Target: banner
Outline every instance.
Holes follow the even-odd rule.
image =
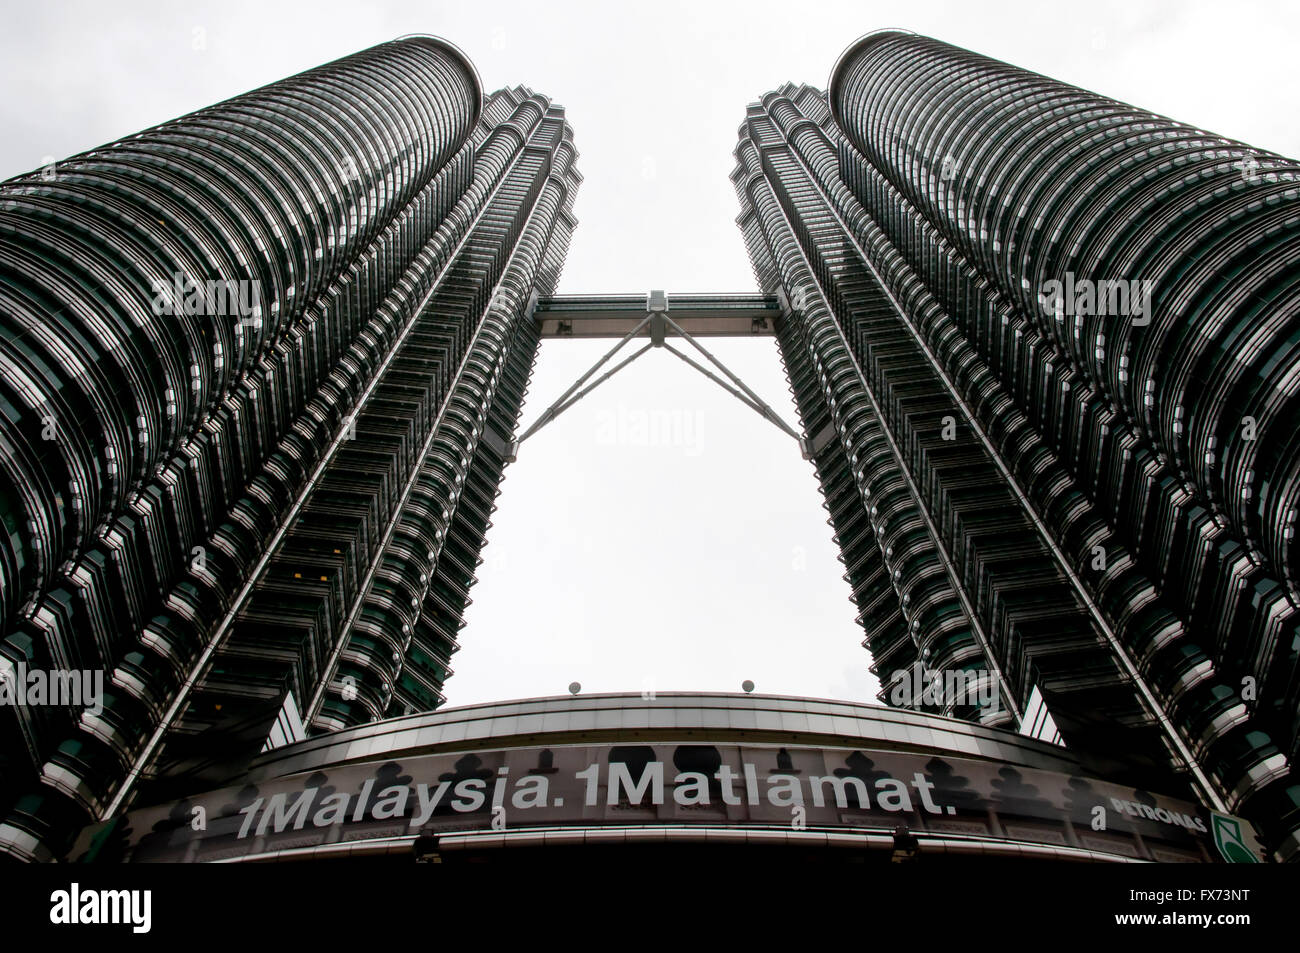
[[[85,830],[69,858],[73,860],[209,861],[346,842],[437,833],[567,826],[683,825],[888,831],[904,826],[915,833],[949,834],[1082,848],[1136,858],[1166,861],[1252,860],[1264,857],[1251,825],[1187,802],[1087,778],[1000,763],[888,751],[751,745],[627,744],[515,748],[444,754],[344,765],[214,792],[169,804],[140,809]]]

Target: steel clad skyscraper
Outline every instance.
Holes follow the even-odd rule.
[[[217,859],[362,854],[427,859],[508,823],[513,844],[580,844],[637,833],[706,842],[723,826],[767,845],[818,836],[820,845],[907,860],[921,854],[1216,860],[1300,859],[1300,542],[1300,164],[928,38],[890,29],[862,37],[836,64],[827,91],[789,83],[750,106],[740,128],[733,182],[759,293],[556,295],[581,178],[564,109],[522,85],[484,96],[472,64],[444,40],[412,35],[328,64],[0,184],[0,854],[23,859]],[[438,711],[503,472],[532,433],[652,348],[666,348],[784,431],[813,466],[886,705],[742,694],[559,697]],[[619,343],[520,434],[516,424],[541,340],[612,337]],[[798,433],[697,339],[774,335],[800,420]],[[644,345],[596,379],[596,372],[634,338]]]
[[[108,673],[100,712],[73,705],[8,706],[1,715],[0,846],[17,856],[40,857],[87,820],[114,812],[142,784],[192,783],[255,753],[275,723],[325,730],[437,705],[538,340],[530,309],[556,282],[572,227],[576,155],[562,109],[522,87],[483,97],[473,65],[442,40],[413,36],[370,49],[7,182],[0,189],[0,399],[5,413],[0,498],[6,532],[0,554],[5,667]]]
[[[777,335],[885,698],[894,671],[963,669],[997,685],[996,703],[981,708],[951,697],[912,706],[1027,729],[1047,711],[1067,745],[1114,758],[1116,771],[1158,786],[1162,772],[1181,776],[1206,801],[1256,817],[1292,855],[1298,847],[1300,788],[1292,768],[1298,741],[1296,509],[1300,499],[1300,280],[1300,165],[928,38],[884,30],[861,39],[836,64],[828,93],[789,85],[762,98],[741,127],[734,180],[742,203],[741,225],[760,284],[789,302]]]

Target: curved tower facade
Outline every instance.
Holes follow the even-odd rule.
[[[761,295],[555,296],[581,180],[565,111],[525,86],[483,95],[472,65],[445,41],[416,35],[380,45],[0,185],[0,853],[21,859],[302,856],[471,848],[507,822],[515,842],[617,839],[631,822],[689,842],[738,825],[750,843],[784,842],[805,772],[824,843],[908,857],[948,851],[1103,859],[1258,859],[1251,820],[1277,857],[1300,859],[1300,786],[1292,768],[1300,743],[1300,546],[1295,539],[1300,471],[1300,165],[925,37],[882,30],[849,47],[825,91],[787,84],[748,108],[732,177]],[[816,470],[885,703],[912,711],[875,714],[846,702],[716,695],[542,699],[437,713],[504,469],[530,434],[670,333],[687,339],[737,387],[722,386],[795,439]],[[616,337],[620,342],[521,435],[515,430],[541,338]],[[803,426],[798,434],[695,338],[774,334]],[[583,804],[523,798],[497,818],[510,768],[531,789],[586,779]],[[433,777],[467,797],[440,808],[424,801]],[[588,384],[619,347],[639,336],[646,345]],[[672,764],[672,796],[641,802]],[[194,803],[213,826],[188,832]],[[744,776],[745,812],[729,786]]]
[[[475,70],[459,51],[434,37],[408,37],[341,59],[0,185],[0,398],[4,411],[0,487],[5,533],[0,538],[0,663],[12,683],[29,671],[102,672],[100,704],[7,705],[0,713],[0,849],[21,857],[44,857],[86,819],[109,815],[146,790],[222,778],[256,752],[275,722],[325,730],[437,705],[538,341],[530,309],[555,286],[573,223],[576,151],[562,109],[524,87],[483,97]]]
[[[1114,770],[1153,784],[1186,783],[1207,803],[1256,818],[1285,855],[1296,853],[1300,790],[1290,766],[1297,752],[1299,615],[1294,524],[1300,486],[1300,310],[1300,164],[925,37],[884,30],[861,39],[837,63],[827,92],[787,85],[750,108],[737,150],[741,224],[761,285],[789,303],[778,336],[886,701],[1029,730],[1047,711],[1067,744],[1115,760]],[[967,670],[998,687],[982,696],[892,693],[893,672]]]

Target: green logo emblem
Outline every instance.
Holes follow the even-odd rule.
[[[1260,861],[1253,851],[1247,846],[1240,822],[1236,819],[1216,812],[1211,812],[1214,841],[1222,857],[1229,863],[1259,863]]]

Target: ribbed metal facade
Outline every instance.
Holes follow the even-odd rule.
[[[1181,775],[1203,799],[1254,818],[1284,857],[1297,853],[1300,793],[1294,773],[1300,695],[1295,520],[1300,494],[1300,198],[1298,164],[924,37],[884,30],[849,48],[832,75],[829,93],[787,85],[750,108],[736,153],[741,226],[763,290],[781,292],[788,305],[777,334],[877,671],[882,677],[922,660],[930,669],[976,669],[1000,684],[998,712],[942,703],[936,709],[993,723],[1017,723],[1038,688],[1068,745],[1116,756],[1116,771]],[[1147,313],[1069,313],[1043,289],[1075,280],[1151,283]]]
[[[640,298],[551,299],[574,225],[575,149],[562,109],[523,86],[484,97],[471,64],[444,41],[414,36],[367,50],[0,185],[0,669],[105,673],[102,711],[75,704],[0,705],[0,853],[49,859],[88,821],[232,780],[279,724],[324,733],[438,707],[541,337],[606,336],[642,312]],[[925,37],[883,30],[849,48],[823,91],[788,84],[749,108],[735,155],[739,222],[764,296],[676,301],[682,320],[701,336],[775,333],[885,701],[998,728],[1053,727],[1091,772],[1155,791],[1189,790],[1206,803],[1253,819],[1282,858],[1300,858],[1300,576],[1295,528],[1300,482],[1300,165]],[[964,696],[894,698],[894,672],[967,672]],[[1081,282],[1151,295],[1123,315],[1044,293]],[[230,311],[212,289],[239,288]]]
[[[102,714],[49,706],[6,706],[0,718],[0,849],[20,857],[44,857],[86,820],[119,810],[138,790],[176,775],[202,777],[249,754],[246,735],[269,729],[287,690],[311,730],[326,730],[438,706],[539,337],[531,312],[537,297],[553,292],[573,225],[576,153],[562,109],[524,87],[483,97],[472,65],[444,41],[412,36],[367,50],[0,185],[0,439],[0,606],[5,660],[32,668],[106,671]],[[260,293],[239,316],[158,312],[159,292],[178,276],[249,284]]]

